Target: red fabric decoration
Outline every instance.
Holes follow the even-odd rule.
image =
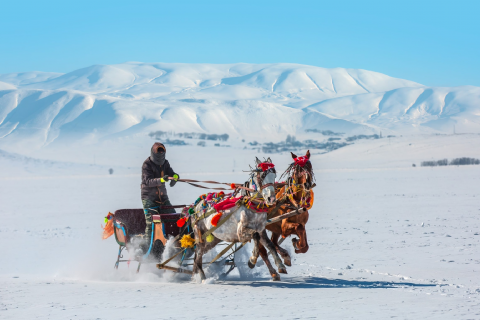
[[[230,184],[231,189],[236,189],[236,184],[235,183],[231,183],[231,186]]]
[[[301,166],[299,167],[304,167],[305,165],[309,160],[306,156],[301,156],[303,157],[298,157],[294,159],[295,164]]]
[[[256,166],[262,169],[262,171],[265,171],[271,168],[275,167],[273,163],[264,162],[257,165],[259,166]]]
[[[229,209],[235,206],[236,202],[240,199],[238,198],[229,198],[227,199],[222,201],[214,205],[214,207],[217,212]]]
[[[187,218],[188,217],[184,217],[178,220],[177,221],[176,223],[179,228],[183,227],[185,225]]]
[[[214,216],[213,217],[211,221],[211,224],[216,227],[219,221],[222,216],[222,213],[220,212],[218,213]]]

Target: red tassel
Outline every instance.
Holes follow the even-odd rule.
[[[231,189],[236,189],[236,184],[235,183],[231,183],[231,186],[230,184]]]
[[[179,228],[182,228],[185,224],[187,219],[188,218],[184,217],[182,218],[176,221],[178,222],[176,223]]]
[[[212,225],[216,227],[219,221],[222,216],[222,213],[218,213],[212,218],[211,223]]]

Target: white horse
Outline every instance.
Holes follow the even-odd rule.
[[[232,242],[239,242],[243,243],[254,239],[254,249],[248,263],[250,268],[254,268],[260,252],[258,244],[262,243],[270,252],[280,273],[286,273],[286,269],[278,255],[271,241],[266,236],[265,228],[267,221],[267,212],[258,212],[248,208],[245,204],[224,210],[221,218],[218,223],[218,228],[212,232],[214,239],[210,243],[204,240],[200,241],[203,234],[213,228],[212,221],[215,214],[212,214],[206,218],[200,219],[193,228],[197,242],[194,261],[193,273],[200,273],[202,280],[206,279],[202,267],[202,256],[221,241]],[[276,172],[273,164],[270,158],[263,162],[256,158],[256,168],[253,170],[249,180],[246,184],[248,188],[255,190],[253,197],[259,199],[263,198],[267,206],[271,206],[275,204],[276,200],[274,184],[275,185]],[[203,201],[197,204],[195,209],[197,216],[200,216],[203,208]],[[271,274],[275,281],[280,276]],[[207,211],[216,209],[210,207]]]

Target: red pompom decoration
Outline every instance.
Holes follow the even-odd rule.
[[[273,163],[265,162],[258,164],[258,167],[261,168],[262,171],[266,171],[267,170],[275,167]]]
[[[184,217],[178,220],[177,221],[176,223],[179,228],[183,227],[185,225],[187,218],[188,217]]]
[[[230,184],[231,189],[236,189],[236,184],[235,183],[231,183],[231,186]]]
[[[222,216],[222,215],[221,211],[220,213],[218,213],[212,218],[211,223],[212,225],[216,227],[218,223]]]

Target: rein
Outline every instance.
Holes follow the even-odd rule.
[[[253,192],[256,190],[244,187],[240,184],[230,183],[225,183],[214,181],[201,181],[189,179],[179,179],[176,181],[183,182],[184,182],[196,187],[206,189],[218,190],[227,191],[233,189],[242,189]],[[201,183],[218,184],[230,186],[230,189],[226,188],[216,188],[206,187],[201,185],[195,184],[197,183]],[[168,178],[170,180],[174,180],[173,176]]]
[[[262,189],[272,186],[275,188],[276,184],[274,183],[267,183],[269,184],[262,185],[260,188],[260,190],[264,190]]]

